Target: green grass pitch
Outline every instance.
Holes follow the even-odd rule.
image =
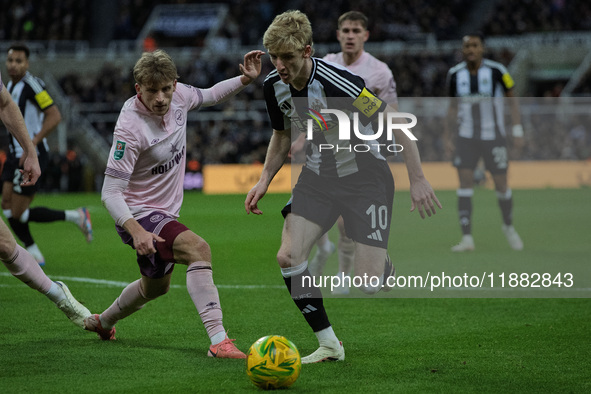
[[[456,256],[448,250],[460,237],[454,191],[437,193],[445,208],[434,217],[423,221],[411,212],[408,192],[397,192],[389,252],[400,274],[446,271],[450,273],[551,272],[573,270],[578,291],[563,299],[560,289],[533,299],[534,290],[524,289],[509,298],[482,298],[479,291],[421,293],[395,289],[385,297],[328,298],[324,301],[335,331],[346,347],[345,362],[303,366],[299,380],[289,390],[293,392],[353,393],[362,392],[591,392],[591,317],[590,282],[591,228],[591,189],[515,191],[515,224],[524,241],[525,251],[511,252],[500,229],[501,219],[493,191],[476,189],[474,201],[474,233],[477,251]],[[182,265],[174,270],[171,291],[117,325],[117,341],[103,343],[94,334],[77,329],[47,299],[16,280],[0,264],[0,393],[34,392],[145,393],[176,392],[258,392],[248,380],[243,361],[212,359],[206,356],[209,340],[185,288],[185,275]],[[226,329],[242,351],[263,335],[280,334],[295,342],[303,356],[316,349],[316,339],[288,295],[275,261],[282,225],[279,211],[289,196],[268,194],[260,204],[264,216],[245,215],[242,196],[209,196],[187,192],[180,220],[208,241],[213,251],[214,279],[219,288]],[[95,313],[100,313],[118,297],[123,285],[140,277],[132,249],[121,243],[97,194],[68,195],[39,195],[33,204],[61,208],[88,206],[92,214],[96,241],[87,245],[78,230],[69,223],[33,224],[31,229],[46,258],[46,274],[66,282],[75,296]],[[335,270],[336,258],[332,256],[326,271]]]

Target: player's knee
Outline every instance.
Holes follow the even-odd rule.
[[[177,262],[184,264],[189,264],[196,261],[201,261],[212,262],[210,245],[202,238],[194,234],[190,234],[193,236],[187,237],[178,237],[174,245],[174,255]]]
[[[292,257],[290,251],[280,250],[277,254],[277,261],[281,269],[282,268],[286,268],[291,267],[292,263],[291,265]]]
[[[349,239],[346,235],[341,237],[340,237],[338,246],[340,250],[346,253],[354,253],[356,244],[355,243],[350,237]]]
[[[211,261],[211,250],[209,245],[206,241],[201,238],[197,241],[197,242],[195,246],[197,253],[201,256],[203,256],[204,261]]]

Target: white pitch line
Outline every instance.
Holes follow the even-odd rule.
[[[122,281],[116,281],[82,277],[72,277],[68,276],[52,275],[51,278],[55,280],[62,280],[70,282],[76,282],[103,285],[109,287],[125,287],[130,283]],[[215,287],[222,289],[284,289],[286,286],[278,285],[227,285],[219,284]],[[186,285],[171,284],[170,288],[179,289],[186,289]],[[0,276],[8,277],[12,276],[9,272],[0,272]],[[2,287],[8,287],[11,285],[2,285]]]
[[[534,288],[536,289],[515,287],[516,288],[502,288],[498,287],[490,288],[479,288],[461,287],[457,288],[449,287],[438,288],[438,291],[464,292],[462,291],[499,292],[528,291],[551,291],[556,292],[560,291],[577,292],[591,292],[591,288],[565,288],[567,287],[557,288],[553,287],[547,288]],[[118,287],[125,288],[129,282],[81,277],[72,277],[68,276],[52,275],[51,278],[58,280],[62,280],[70,282],[76,282],[103,285],[107,287]],[[231,285],[217,284],[216,287],[222,289],[285,289],[284,285]],[[170,284],[170,289],[186,289],[185,285]],[[402,291],[415,290],[425,290],[420,288],[406,288],[402,287],[398,289]],[[12,276],[9,272],[0,272],[0,276],[8,277]],[[12,285],[0,284],[0,287],[12,287]]]

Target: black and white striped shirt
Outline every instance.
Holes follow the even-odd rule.
[[[360,133],[373,135],[372,124],[385,109],[387,105],[366,88],[364,80],[341,66],[316,58],[311,58],[313,63],[311,75],[305,88],[299,91],[281,81],[276,69],[269,73],[264,82],[264,94],[273,130],[291,130],[296,133],[305,132],[310,110],[337,109],[347,113],[352,125],[353,113],[358,112]],[[372,145],[368,151],[355,151],[354,147],[369,142],[358,139],[352,131],[350,141],[339,139],[337,119],[334,115],[324,114],[327,124],[327,130],[316,129],[306,154],[306,167],[321,176],[342,177],[358,172],[362,168],[371,167],[377,160],[385,160],[381,150]],[[369,111],[362,106],[361,101],[375,103]],[[336,149],[318,149],[322,145],[330,144]]]
[[[450,97],[459,97],[458,106],[459,136],[464,138],[488,140],[495,140],[506,136],[504,124],[503,98],[506,92],[513,87],[514,83],[506,68],[501,64],[488,59],[483,59],[479,68],[475,74],[471,74],[465,61],[460,63],[449,70],[447,77],[448,92]]]
[[[12,98],[17,104],[21,112],[31,139],[41,131],[44,118],[44,113],[43,111],[54,104],[53,100],[46,90],[44,82],[40,79],[27,72],[25,76],[15,84],[11,80],[7,83],[6,87]],[[17,140],[13,137],[10,144],[10,153],[18,158],[21,157],[23,151]],[[47,142],[44,138],[43,142],[37,145],[38,154],[48,152],[48,147]]]

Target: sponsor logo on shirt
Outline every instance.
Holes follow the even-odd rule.
[[[184,145],[179,151],[176,146],[172,145],[171,153],[179,152],[172,157],[170,161],[166,162],[166,163],[152,168],[151,173],[152,175],[156,175],[163,174],[169,171],[175,167],[180,164],[185,154],[185,149]]]
[[[116,145],[114,153],[114,159],[116,160],[120,160],[124,157],[126,143],[118,140],[116,143]]]

